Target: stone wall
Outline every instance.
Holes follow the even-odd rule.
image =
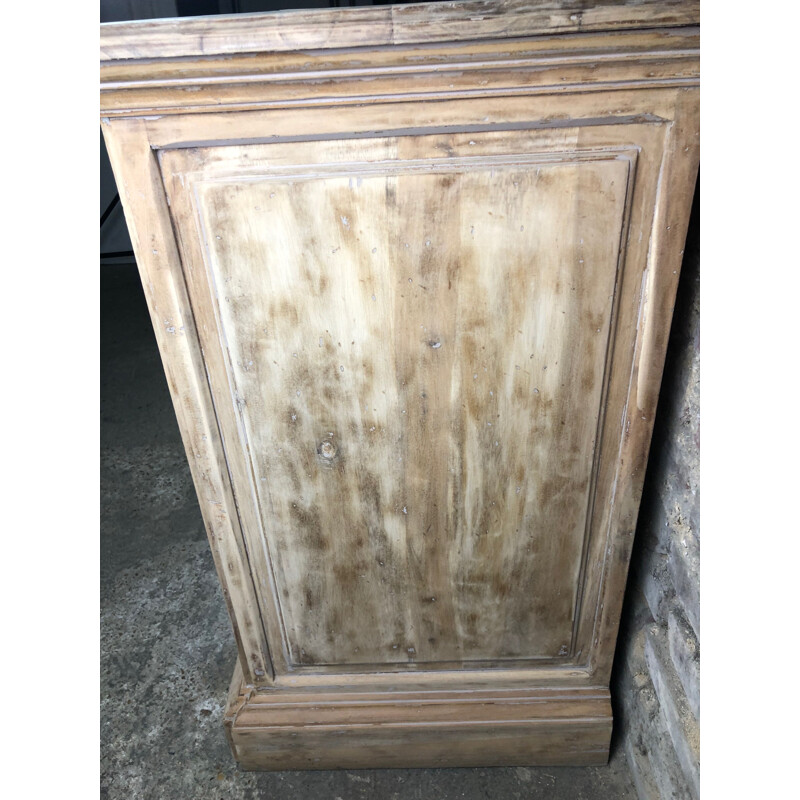
[[[613,680],[616,718],[614,746],[623,748],[632,770],[640,798],[697,798],[699,794],[699,431],[699,181],[685,253],[631,566]]]

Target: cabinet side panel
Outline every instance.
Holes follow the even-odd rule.
[[[235,180],[194,173],[171,184],[190,186],[209,279],[204,302],[211,302],[228,368],[219,391],[231,393],[249,459],[252,485],[273,567],[290,662],[299,665],[374,665],[568,657],[572,637],[596,434],[630,165],[628,158],[575,156],[436,162],[386,168],[395,146],[388,139],[382,152],[372,152],[382,166],[346,163],[322,176],[304,168],[264,176],[240,170]],[[242,159],[269,161],[269,147],[238,149]],[[452,150],[482,143],[462,138],[445,143]]]

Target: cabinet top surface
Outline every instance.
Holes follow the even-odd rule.
[[[102,24],[100,35],[100,62],[119,60],[211,56],[227,54],[414,44],[485,39],[503,39],[546,35],[699,25],[699,0],[491,0],[464,0],[459,2],[442,2],[401,5],[280,11],[267,13],[149,20]]]

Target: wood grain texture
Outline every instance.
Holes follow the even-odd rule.
[[[301,325],[296,313],[300,307],[301,313],[311,313],[303,308],[320,296],[320,284],[336,280],[337,290],[330,295],[333,299],[328,318],[337,317],[352,328],[353,324],[335,297],[347,297],[347,303],[353,305],[352,312],[358,317],[359,279],[373,278],[357,274],[338,276],[342,264],[359,263],[358,247],[349,253],[345,250],[341,256],[337,253],[328,253],[327,249],[333,250],[343,245],[339,238],[328,247],[315,254],[315,246],[303,239],[295,253],[296,269],[276,287],[262,283],[268,279],[269,249],[264,250],[264,236],[268,240],[277,229],[279,239],[282,230],[307,230],[313,233],[325,230],[322,218],[310,222],[306,220],[299,224],[279,215],[270,227],[268,217],[259,213],[255,207],[268,211],[271,202],[277,200],[281,183],[293,178],[295,186],[314,185],[307,173],[304,180],[297,180],[297,176],[305,171],[295,163],[305,160],[313,162],[307,170],[318,175],[323,169],[333,174],[344,169],[351,173],[340,179],[345,198],[351,191],[351,182],[357,188],[358,178],[361,177],[363,189],[367,177],[354,171],[352,159],[355,152],[365,159],[374,159],[371,169],[385,172],[387,164],[401,164],[411,157],[419,157],[427,148],[430,154],[445,151],[456,155],[459,144],[465,151],[479,154],[472,157],[478,162],[487,158],[508,158],[508,154],[518,152],[522,135],[528,149],[540,150],[539,156],[528,156],[534,159],[531,175],[538,168],[541,181],[541,165],[535,166],[537,158],[539,162],[558,161],[558,153],[574,153],[581,143],[589,151],[584,157],[588,165],[597,160],[604,151],[608,159],[625,153],[632,138],[639,143],[636,169],[640,199],[650,200],[632,209],[631,233],[626,256],[634,264],[632,276],[622,284],[625,310],[624,321],[621,323],[625,334],[616,344],[623,358],[629,358],[635,341],[636,322],[639,311],[637,287],[640,284],[642,271],[646,263],[647,241],[644,234],[649,225],[652,213],[652,190],[644,187],[656,187],[659,171],[659,149],[663,141],[663,125],[643,125],[598,126],[586,129],[561,129],[556,131],[538,131],[533,135],[532,133],[507,132],[506,134],[495,133],[476,138],[450,136],[423,137],[403,137],[392,145],[391,159],[384,150],[386,144],[368,141],[339,141],[339,142],[274,145],[242,148],[208,148],[201,151],[178,149],[162,155],[165,173],[169,175],[171,204],[180,231],[201,231],[205,228],[205,234],[180,236],[184,248],[184,262],[193,266],[187,271],[195,312],[202,319],[201,334],[204,343],[205,358],[212,368],[209,370],[215,395],[217,412],[223,426],[224,438],[229,442],[228,461],[235,484],[239,485],[239,510],[248,519],[245,526],[250,535],[249,551],[259,557],[264,553],[264,568],[256,569],[257,574],[269,574],[273,579],[272,596],[266,590],[264,595],[263,615],[270,626],[272,642],[287,641],[287,626],[279,608],[288,601],[290,605],[294,599],[296,614],[294,616],[315,619],[318,614],[324,617],[324,624],[318,625],[318,635],[327,639],[329,647],[337,647],[337,642],[348,641],[352,634],[349,628],[345,636],[335,635],[340,631],[335,620],[342,617],[342,608],[350,609],[350,593],[359,586],[359,581],[365,581],[358,590],[363,591],[371,580],[380,587],[370,601],[363,604],[363,618],[361,613],[351,614],[351,629],[373,630],[377,617],[370,617],[370,609],[380,609],[381,588],[388,576],[372,558],[376,533],[366,534],[377,527],[380,535],[391,541],[398,537],[386,537],[392,523],[398,516],[404,531],[409,522],[408,513],[400,515],[403,504],[408,510],[409,503],[392,504],[382,492],[377,511],[383,521],[379,526],[364,515],[363,488],[358,482],[354,492],[342,491],[342,484],[335,484],[336,491],[327,493],[328,484],[323,483],[320,488],[313,481],[302,491],[301,480],[303,459],[296,460],[286,437],[279,442],[263,439],[262,432],[271,430],[273,411],[276,419],[285,419],[285,423],[295,432],[298,428],[298,420],[290,420],[293,413],[298,418],[301,426],[319,417],[320,422],[328,425],[326,430],[306,432],[305,447],[309,455],[313,454],[312,467],[318,469],[319,463],[313,463],[314,458],[317,462],[324,462],[322,455],[316,452],[329,434],[338,434],[330,427],[338,415],[330,413],[330,408],[325,408],[333,397],[332,390],[338,387],[337,392],[348,382],[340,368],[337,378],[331,378],[331,387],[327,388],[328,400],[324,398],[325,386],[313,383],[311,375],[324,374],[322,362],[310,371],[307,365],[304,366],[306,376],[301,383],[304,396],[319,399],[319,406],[312,409],[310,415],[306,407],[303,414],[299,413],[300,399],[296,396],[297,387],[285,387],[281,392],[295,403],[294,410],[273,407],[269,389],[280,374],[278,357],[290,361],[290,370],[298,369],[309,352],[326,359],[330,354],[319,346],[320,333],[323,336],[323,344],[327,339],[323,331],[333,323],[327,322],[312,336],[305,334],[308,341],[304,344],[299,338],[297,341],[293,337],[304,333],[309,324],[315,324],[314,319],[306,320]],[[549,558],[558,560],[559,575],[566,580],[565,576],[572,570],[572,583],[568,579],[564,585],[553,586],[552,592],[561,592],[560,601],[564,615],[577,625],[576,604],[582,597],[584,588],[583,581],[579,586],[575,586],[576,570],[583,569],[581,546],[592,546],[595,540],[603,541],[602,529],[598,529],[592,524],[587,534],[589,537],[586,545],[581,537],[583,529],[580,525],[572,525],[570,537],[556,534],[544,540],[548,543],[544,550],[549,550]],[[208,187],[228,187],[234,196],[247,197],[247,193],[254,191],[261,182],[269,187],[258,202],[252,201],[253,209],[237,206],[231,213],[225,212],[227,220],[218,233],[211,233],[208,225],[192,210],[190,196],[197,195],[199,189],[192,188],[192,174],[197,178],[204,192]],[[319,495],[328,497],[335,512],[330,523],[327,516],[323,520],[317,508],[310,518],[303,516],[302,520],[293,520],[289,534],[281,533],[281,541],[275,541],[277,535],[273,529],[275,515],[273,499],[254,502],[253,498],[264,491],[264,484],[268,484],[269,471],[278,469],[275,477],[278,486],[284,486],[286,494],[278,491],[281,502],[293,503],[302,511],[305,504],[296,502],[298,494],[313,498]],[[506,601],[509,604],[496,610],[495,624],[492,624],[492,614],[483,607],[480,615],[476,615],[477,604],[465,616],[472,614],[473,637],[476,642],[491,634],[492,642],[502,641],[504,631],[515,632],[527,613],[529,620],[537,596],[528,592],[519,594],[516,600],[512,591]],[[515,540],[519,526],[514,524],[513,502],[503,507],[513,527],[507,530],[509,542],[514,542],[509,553],[498,555],[498,562],[493,562],[491,557],[488,565],[489,571],[481,576],[483,580],[472,582],[484,592],[484,599],[489,600],[494,585],[496,591],[505,582],[513,561],[520,577],[528,578],[532,572],[532,561],[542,555],[540,552],[531,555],[527,564],[518,564],[519,548],[523,546]],[[208,253],[216,248],[232,246],[223,242],[244,242],[244,248],[261,247],[257,255],[248,255],[235,247],[227,256],[232,264],[259,263],[256,286],[261,289],[243,289],[241,271],[235,281],[230,274],[215,274]],[[578,637],[578,630],[572,632],[568,641],[560,641],[555,652],[549,654],[551,658],[568,658],[576,666],[586,661],[591,648],[590,629],[596,608],[587,603],[581,612],[580,624],[586,632]],[[617,263],[616,254],[623,232],[619,223],[616,224],[616,238],[607,238],[610,227],[603,225],[604,216],[583,210],[583,217],[596,217],[594,223],[604,229],[604,245],[612,247],[602,259],[613,278]],[[285,348],[285,352],[273,351],[273,357],[261,358],[261,372],[259,372],[259,356],[255,355],[267,344],[262,330],[264,319],[273,320],[273,327],[281,330],[282,319],[289,338],[283,342],[278,338],[271,345]],[[277,584],[284,584],[287,574],[282,570],[281,561],[293,564],[295,558],[303,558],[301,569],[294,569],[294,580],[322,581],[326,569],[333,570],[331,577],[327,578],[327,588],[317,583],[312,592],[311,587],[303,585],[302,591],[292,592],[286,585],[279,587]],[[430,592],[427,597],[437,597],[436,603],[449,602],[453,592],[465,592],[467,584],[457,574],[457,562],[454,561],[454,570],[446,572],[447,580],[442,588],[448,591]],[[494,260],[505,264],[513,263],[513,241],[525,232],[514,229],[515,239],[504,236],[508,231],[497,232],[490,238],[506,248],[504,253],[494,253],[491,245],[484,244],[479,250],[488,249],[494,255]],[[289,653],[289,648],[285,648],[283,663],[275,664],[279,677],[289,668],[303,667],[305,653]],[[418,653],[419,641],[411,641],[405,646],[405,653],[396,658],[395,666],[413,667]],[[598,425],[599,399],[595,407],[585,418],[580,411],[575,415],[571,427],[580,436],[581,424]],[[610,373],[617,391],[627,391],[628,375],[622,359],[620,367]],[[616,465],[616,452],[613,446],[603,451],[597,470],[602,469],[604,475]],[[582,501],[574,501],[575,498],[566,497],[567,512],[560,513],[566,516],[586,513],[586,496]],[[333,213],[330,208],[318,212],[323,215],[327,212],[338,238],[346,229],[341,212]],[[538,302],[546,307],[552,304],[556,294],[553,285],[548,288],[546,281],[540,288],[542,289]],[[352,572],[352,554],[357,553],[364,567],[358,574],[367,576],[358,580],[342,579]],[[256,331],[256,344],[247,343],[245,355],[237,338],[242,329]],[[436,493],[442,493],[441,489],[432,489],[432,505],[449,508],[452,506],[453,495],[446,494],[443,501]],[[300,544],[292,539],[302,528],[301,522],[308,528],[311,524],[317,535]],[[329,670],[344,669],[347,659],[340,659],[338,662],[329,658],[310,660],[305,663],[333,663]],[[291,302],[285,296],[280,301],[272,296],[280,296],[280,285],[298,288]],[[247,424],[252,409],[263,417],[264,408],[272,409],[265,417],[270,420],[254,424]],[[443,420],[459,418],[452,411],[458,408],[458,403],[443,404]],[[389,374],[383,376],[391,387],[393,381],[396,383],[396,368],[391,361],[393,351],[389,351]],[[367,303],[365,294],[366,320],[376,313],[377,294],[374,302],[370,293]],[[409,611],[416,640],[419,638],[420,611]],[[347,363],[348,375],[363,372],[363,359]],[[464,668],[463,655],[450,661],[446,660],[438,666],[445,669],[454,665]],[[405,554],[400,563],[404,570],[400,574],[405,577],[408,573],[408,564],[414,553],[421,551],[412,549],[411,555]],[[509,434],[498,428],[499,434],[485,440],[490,445],[489,450],[497,448],[494,442]],[[455,158],[449,165],[454,175],[464,172],[464,165]],[[522,251],[522,263],[536,263],[527,261],[527,251],[533,248],[533,243],[523,237],[522,241],[526,243]],[[372,464],[372,458],[357,459],[355,465],[362,473],[369,470],[363,464]],[[484,654],[484,659],[497,660],[514,654],[495,651],[493,654]],[[293,204],[295,208],[317,208],[319,204],[316,200]],[[597,507],[603,508],[611,499],[613,487],[602,496]],[[250,451],[264,454],[259,465],[244,455]],[[387,652],[400,650],[400,642],[393,640],[385,642]],[[539,225],[543,229],[564,231],[563,218],[555,225]],[[527,444],[520,445],[519,453],[530,459],[533,450]],[[483,306],[477,304],[486,320],[493,320],[497,316]],[[289,460],[282,461],[277,466],[271,463],[276,454],[278,458],[284,456],[276,450],[286,451]],[[592,360],[595,369],[603,369],[607,357],[598,357]],[[423,617],[434,609],[430,599],[427,604],[415,603],[422,608]],[[243,220],[247,228],[246,234],[236,232],[236,220]],[[270,296],[270,304],[265,305],[255,296],[260,291]],[[439,630],[449,630],[452,627],[452,620],[444,624],[442,619],[437,620]],[[444,519],[438,527],[448,530],[452,528],[452,518]],[[369,247],[363,252],[370,257],[366,261],[367,266],[377,260]],[[309,614],[304,611],[309,595],[316,610]],[[566,196],[575,196],[574,188],[567,183],[562,189]],[[420,203],[409,202],[403,205],[413,220],[412,209]],[[358,502],[352,503],[352,510],[347,512],[346,498],[357,497]],[[424,320],[413,324],[423,326],[417,330],[420,335],[426,333],[422,328],[429,327]],[[473,485],[483,485],[485,472],[477,476]],[[584,459],[584,469],[591,470],[591,454]],[[388,464],[390,458],[386,453],[380,455],[379,463]],[[324,522],[328,533],[319,539],[320,525]],[[453,251],[461,253],[465,249],[458,239]],[[429,441],[420,444],[420,452],[428,453]],[[489,219],[489,213],[494,211],[486,206],[479,212]],[[440,355],[437,351],[444,348],[433,348],[428,344],[429,355]],[[435,608],[437,614],[447,614],[447,605]],[[356,440],[357,450],[373,443]],[[524,522],[530,536],[533,519],[529,518]],[[547,253],[550,247],[540,242],[539,253]],[[245,324],[240,324],[248,315],[261,320],[260,324],[251,319]],[[583,270],[580,255],[574,259],[576,268]],[[530,428],[530,422],[522,414],[520,424]],[[416,577],[417,582],[432,579],[422,573]],[[287,180],[285,165],[295,164]],[[260,172],[267,170],[266,180],[256,180]],[[307,271],[311,284],[303,284],[303,273]],[[348,345],[343,331],[336,341]],[[362,643],[356,641],[351,647],[362,652]],[[542,263],[533,268],[533,272],[547,270]],[[606,191],[599,202],[608,204],[609,196]],[[359,415],[356,430],[365,430]],[[446,299],[439,312],[447,316]],[[345,162],[345,168],[332,163],[337,159]],[[498,396],[508,399],[506,390],[498,391]],[[380,312],[389,318],[397,316],[394,312]],[[414,284],[405,283],[410,297]],[[271,540],[272,554],[266,554],[267,544]],[[466,531],[474,524],[471,518],[466,521]],[[378,395],[383,402],[382,409],[386,411],[386,397]],[[269,367],[268,379],[263,376],[263,367]],[[569,218],[567,214],[562,214],[557,204],[554,204],[560,216]],[[469,551],[463,560],[468,564],[472,551]],[[490,504],[499,500],[489,497],[489,511],[493,508]],[[478,373],[474,370],[467,372],[468,379]],[[242,381],[249,383],[249,391],[242,388]],[[531,352],[524,353],[524,360],[530,361]],[[615,293],[613,287],[605,297],[608,299]],[[515,333],[519,328],[500,328]],[[380,343],[383,332],[373,338]],[[293,621],[288,624],[289,629],[298,627]],[[411,341],[416,343],[421,338],[416,334]],[[341,525],[338,519],[343,513],[345,522]],[[527,586],[526,580],[519,580],[519,586]],[[227,200],[220,202],[219,207],[227,207]],[[350,533],[354,525],[361,533]],[[429,317],[432,309],[436,311],[436,304],[427,310]],[[339,542],[347,542],[341,549],[336,546]],[[405,471],[399,471],[405,485]],[[417,289],[418,296],[429,292]],[[519,402],[519,398],[511,398],[512,404]],[[398,539],[405,546],[407,544],[402,536]],[[447,564],[452,563],[448,549]],[[211,287],[223,287],[221,293]],[[281,306],[290,310],[281,314]],[[351,436],[345,425],[345,437]],[[459,441],[463,433],[452,437]],[[534,681],[538,678],[538,673],[531,674]],[[521,279],[517,285],[524,286],[525,280]],[[454,331],[452,341],[459,341]],[[273,648],[273,658],[277,657],[276,648]],[[407,316],[416,313],[409,308]],[[376,574],[368,574],[371,569],[376,569]],[[469,289],[461,289],[469,297]],[[486,578],[494,573],[494,578],[491,581]],[[454,470],[454,466],[447,465],[447,470]],[[285,258],[277,259],[283,266]],[[221,332],[224,327],[232,334]],[[485,432],[493,430],[487,424]],[[238,440],[239,447],[230,444]],[[471,230],[468,241],[475,235]],[[526,499],[515,495],[514,500]],[[578,390],[579,397],[586,388]],[[597,336],[596,327],[590,330]],[[595,380],[598,392],[600,381]],[[285,242],[278,249],[288,247]],[[431,248],[423,246],[423,253]],[[459,315],[455,312],[451,316],[455,319]],[[352,477],[344,484],[353,483]],[[492,264],[491,258],[483,264]],[[567,383],[558,377],[558,383]],[[286,530],[286,524],[277,528]],[[355,547],[360,539],[363,545]],[[300,644],[299,651],[307,649]],[[307,653],[316,653],[309,647]],[[344,290],[340,281],[345,279]],[[585,366],[582,380],[586,379]],[[553,372],[552,375],[557,377],[561,373]],[[405,340],[405,334],[401,333],[401,340]],[[337,365],[339,368],[344,367],[344,362]],[[428,473],[422,470],[429,482]],[[576,154],[570,157],[574,160],[578,158]],[[441,232],[444,237],[448,232],[444,230]],[[227,327],[224,325],[225,318],[228,319]],[[539,587],[547,595],[547,589]],[[458,636],[458,628],[452,635]],[[397,564],[389,565],[396,570]],[[491,610],[493,603],[486,604]],[[564,269],[562,264],[558,264],[559,269]],[[538,399],[539,396],[534,394],[530,396]],[[402,430],[392,435],[401,435]],[[530,500],[535,508],[535,499]],[[547,563],[547,555],[545,553],[544,562]],[[540,530],[546,529],[546,522]],[[549,565],[554,566],[556,563],[554,560]],[[556,168],[551,162],[550,169]],[[379,232],[384,226],[378,225]],[[384,247],[385,254],[390,248]],[[585,196],[585,191],[577,193]],[[334,351],[342,349],[334,346]],[[367,426],[380,428],[380,425]],[[385,520],[389,519],[388,529]],[[490,326],[487,321],[483,327]],[[235,387],[231,393],[230,385]],[[337,559],[340,566],[335,567]],[[385,611],[387,618],[391,613]],[[503,170],[495,169],[498,174]],[[333,557],[332,564],[327,562]],[[558,247],[552,248],[558,253]],[[405,288],[399,290],[405,294]],[[313,298],[305,301],[304,297]],[[494,391],[488,386],[487,391]],[[352,397],[347,399],[352,404]],[[375,432],[370,432],[371,439]],[[409,654],[409,647],[414,651]],[[409,248],[402,247],[403,252]],[[473,328],[477,323],[471,322]],[[331,475],[326,476],[330,482]],[[501,311],[507,314],[506,308]]]
[[[275,51],[267,49],[254,53],[190,59],[162,55],[155,59],[111,60],[100,64],[101,91],[121,88],[187,86],[196,81],[245,83],[250,82],[284,82],[293,78],[354,77],[375,74],[416,76],[419,72],[434,71],[455,73],[463,69],[510,66],[526,60],[550,67],[566,63],[636,60],[641,57],[671,59],[691,54],[697,47],[697,26],[641,30],[633,29],[613,33],[599,32],[585,33],[578,37],[548,34],[538,37],[416,45],[410,43],[371,50],[367,60],[362,58],[363,50],[358,48],[330,49],[323,56],[305,51]]]
[[[501,38],[601,30],[605,31],[699,24],[699,2],[694,0],[547,0],[466,0],[462,2],[418,4],[378,7],[282,11],[263,14],[224,16],[114,23],[101,26],[100,61],[247,53],[251,52],[307,50]]]
[[[235,678],[224,724],[237,760],[244,769],[314,769],[388,767],[436,767],[506,765],[590,765],[606,763],[611,732],[611,713],[608,689],[594,688],[566,690],[469,691],[352,693],[343,698],[329,693],[255,694]]]
[[[367,60],[359,49],[333,49],[316,58],[306,52],[290,53],[263,52],[246,56],[208,57],[192,62],[182,58],[107,62],[101,69],[101,110],[107,116],[174,114],[195,110],[235,110],[377,103],[388,99],[411,101],[475,96],[476,88],[485,97],[575,92],[577,86],[582,92],[665,86],[696,86],[698,82],[698,29],[694,27],[587,34],[576,37],[550,36],[533,39],[496,40],[468,44],[406,45],[371,52]]]
[[[336,144],[341,166],[318,167],[335,156],[330,145],[291,146],[291,156],[308,162],[306,167],[259,173],[253,162],[276,163],[286,147],[225,148],[225,168],[236,176],[204,180],[204,154],[185,153],[163,160],[172,180],[171,205],[183,215],[182,197],[194,197],[195,224],[202,232],[210,294],[197,287],[195,312],[217,320],[249,462],[263,529],[273,564],[289,661],[296,665],[452,662],[569,655],[605,362],[631,162],[626,153],[491,155],[531,146],[528,133]],[[445,151],[449,159],[417,158]],[[258,265],[249,275],[241,265]]]
[[[636,345],[631,359],[630,381],[622,407],[622,397],[609,396],[609,407],[625,410],[615,415],[606,436],[619,447],[616,469],[607,479],[614,492],[613,502],[598,508],[598,527],[607,531],[604,559],[598,549],[589,555],[596,573],[595,582],[587,582],[596,613],[589,666],[593,674],[604,683],[610,680],[616,640],[654,421],[695,185],[699,167],[699,104],[694,93],[680,92],[676,97],[672,123],[666,131],[655,198],[645,278],[639,292]],[[603,491],[604,482],[598,481],[598,492]]]
[[[159,345],[239,647],[242,676],[232,684],[225,724],[235,756],[250,768],[603,762],[611,723],[607,686],[698,160],[699,35],[695,2],[663,4],[472,3],[266,15],[245,31],[242,17],[116,26],[103,32],[101,114]]]

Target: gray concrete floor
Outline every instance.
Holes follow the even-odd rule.
[[[289,798],[345,800],[408,798],[477,800],[481,798],[553,798],[592,800],[635,798],[636,792],[621,747],[613,747],[609,766],[598,768],[494,768],[246,773],[239,770],[231,757],[221,724],[224,701],[235,661],[235,644],[214,569],[135,266],[103,266],[101,280],[101,480],[101,797],[105,800],[201,800],[205,798]]]

